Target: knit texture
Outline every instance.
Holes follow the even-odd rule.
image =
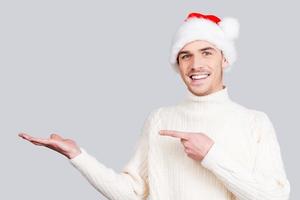
[[[81,147],[82,153],[68,161],[102,194],[110,200],[229,200],[237,199],[242,200],[284,200],[289,199],[290,191],[290,185],[286,175],[280,148],[274,128],[270,119],[265,112],[247,108],[231,100],[228,94],[227,85],[223,89],[205,96],[197,96],[187,90],[185,98],[175,105],[162,107],[153,110],[146,119],[135,147],[133,156],[119,173],[110,168],[105,166]],[[188,157],[179,138],[159,135],[159,130],[173,130],[191,132],[201,132],[206,134],[215,142],[202,161],[196,161]]]

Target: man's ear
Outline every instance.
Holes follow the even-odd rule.
[[[222,55],[223,59],[222,57],[222,68],[225,69],[229,64],[229,63],[223,54]]]

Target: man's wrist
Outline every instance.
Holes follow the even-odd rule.
[[[76,157],[77,156],[83,152],[79,149],[81,148],[77,148],[75,151],[71,152],[67,155],[68,159],[72,159]]]

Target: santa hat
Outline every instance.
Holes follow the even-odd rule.
[[[177,57],[180,50],[188,43],[197,40],[204,40],[209,42],[213,44],[218,48],[223,51],[225,57],[229,64],[223,71],[230,71],[232,64],[236,61],[237,55],[236,50],[234,44],[234,40],[238,38],[239,32],[239,23],[237,19],[230,17],[226,17],[221,20],[221,19],[216,16],[212,15],[204,15],[200,13],[190,13],[187,17],[184,22],[179,28],[173,38],[171,47],[171,51],[169,60],[172,66],[176,72],[179,72],[177,61]]]

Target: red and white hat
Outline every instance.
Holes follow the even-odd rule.
[[[224,70],[229,71],[232,65],[236,60],[237,56],[236,50],[234,44],[234,40],[238,38],[239,32],[239,23],[236,18],[228,17],[223,18],[222,20],[216,16],[212,15],[204,15],[200,13],[190,13],[179,28],[173,38],[171,47],[171,51],[169,60],[171,64],[175,71],[179,73],[177,61],[177,57],[180,50],[188,43],[197,40],[204,40],[209,42],[213,44],[222,51],[229,64]]]

